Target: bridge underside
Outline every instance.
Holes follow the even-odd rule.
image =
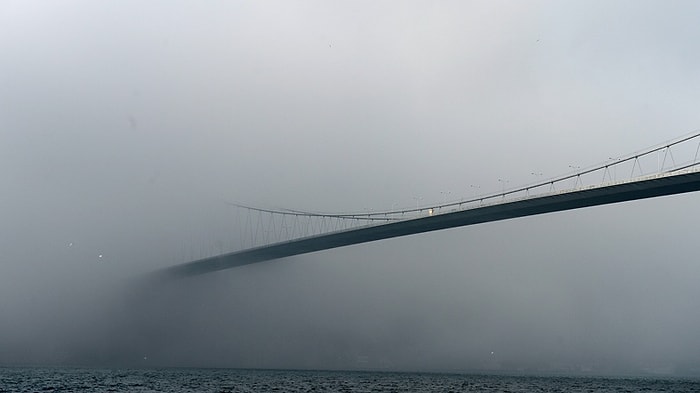
[[[167,277],[186,277],[250,264],[350,245],[409,235],[488,222],[621,202],[691,192],[700,190],[700,172],[693,172],[569,192],[530,198],[465,210],[379,225],[309,237],[221,255],[190,262],[168,268],[158,273]]]

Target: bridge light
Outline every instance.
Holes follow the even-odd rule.
[[[429,208],[431,209],[428,209],[428,215],[431,216],[433,215],[433,208]]]

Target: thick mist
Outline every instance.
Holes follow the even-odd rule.
[[[443,2],[432,5],[418,2],[203,2],[176,5],[170,2],[66,3],[11,1],[0,4],[0,206],[0,365],[178,366],[671,375],[700,375],[699,266],[695,248],[699,194],[688,194],[491,223],[330,250],[166,283],[148,279],[156,269],[235,249],[241,235],[240,219],[227,202],[327,212],[380,210],[450,201],[529,183],[618,157],[699,129],[700,8],[695,3],[583,2]]]

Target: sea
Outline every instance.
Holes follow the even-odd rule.
[[[489,375],[395,372],[263,370],[166,368],[162,369],[116,369],[8,367],[0,369],[0,392],[173,392],[339,392],[347,393],[362,392],[572,392],[700,392],[700,379],[620,377],[537,376]]]

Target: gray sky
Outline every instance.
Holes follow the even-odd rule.
[[[228,271],[186,282],[159,295],[123,290],[124,280],[222,248],[227,249],[238,233],[228,201],[320,211],[375,210],[453,199],[501,189],[500,178],[515,186],[537,180],[531,172],[553,176],[668,140],[700,128],[700,25],[700,6],[694,2],[213,2],[57,2],[7,1],[0,4],[0,206],[0,363],[123,363],[177,365],[485,370],[509,369],[700,373],[700,319],[694,238],[698,208],[693,194],[500,222],[351,247]]]

